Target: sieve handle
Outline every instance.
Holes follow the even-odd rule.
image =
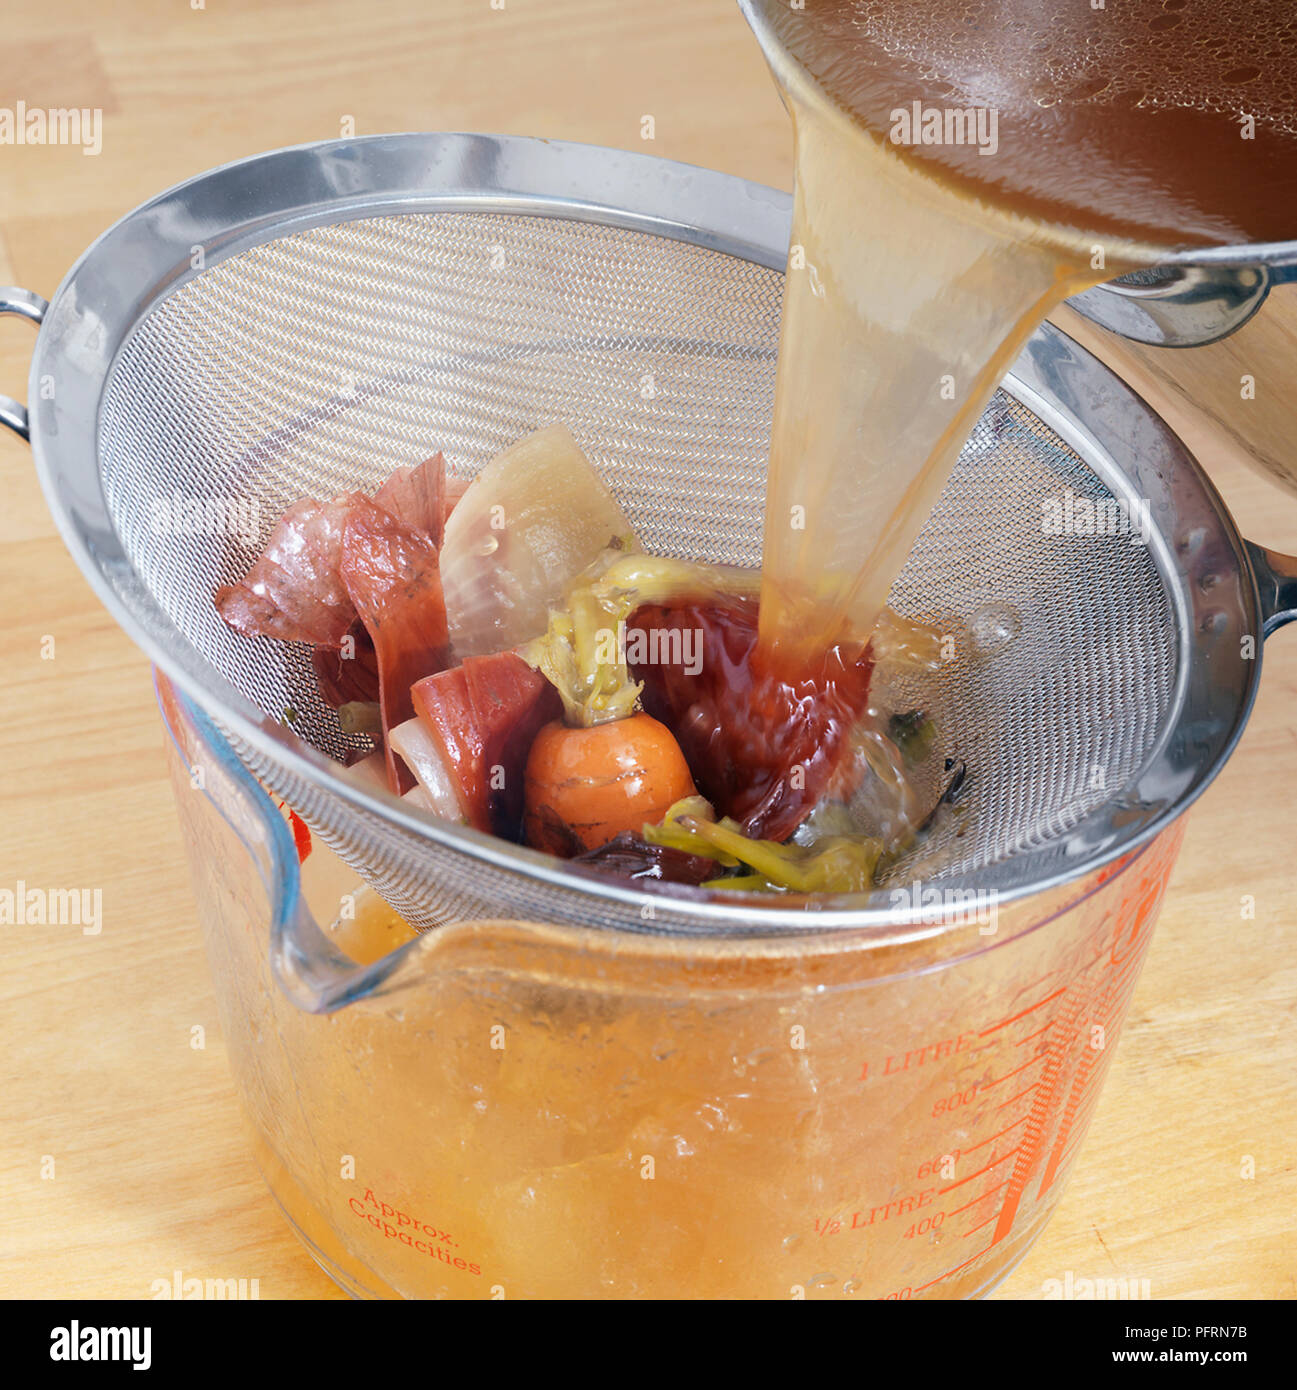
[[[24,318],[39,327],[49,306],[47,301],[39,295],[18,287],[0,287],[0,315],[7,314]],[[28,412],[25,405],[9,397],[0,395],[0,422],[6,425],[25,441],[30,439]]]
[[[1245,542],[1259,594],[1263,621],[1262,637],[1268,637],[1280,627],[1297,619],[1297,558],[1264,548],[1250,541]]]

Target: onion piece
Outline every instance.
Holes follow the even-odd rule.
[[[247,636],[267,636],[281,640],[304,641],[337,649],[355,619],[355,609],[338,572],[344,531],[354,507],[372,505],[362,493],[348,493],[325,503],[307,497],[293,504],[276,523],[258,560],[238,583],[219,587],[214,597],[217,610],[227,624]]]
[[[449,659],[448,629],[436,550],[428,534],[403,523],[371,501],[353,510],[344,531],[338,572],[374,647],[378,672],[382,730],[387,731],[414,715],[409,687],[423,676],[445,668]],[[394,755],[388,755],[389,784],[396,795],[408,790],[409,783]]]
[[[389,791],[385,755],[377,750],[353,764],[340,769],[343,775],[366,790]],[[459,803],[452,786],[449,797],[439,801],[420,780],[402,795],[402,800],[447,819],[463,822],[464,817],[455,809]],[[444,777],[444,764],[430,738],[415,719],[393,731],[394,740],[401,727],[409,728],[414,743],[421,750],[425,748],[422,740],[426,740],[435,761],[427,765],[432,776],[436,777],[436,766],[440,766]],[[402,755],[417,777],[420,768],[416,765],[415,754],[402,748]]]
[[[354,782],[364,789],[385,791],[389,790],[386,766],[386,760],[382,751],[375,751],[354,763],[339,768],[341,775]]]
[[[388,736],[390,746],[405,762],[428,798],[428,808],[443,819],[457,823],[467,823],[467,818],[457,789],[438,744],[416,716],[391,729]]]
[[[430,795],[422,785],[417,783],[403,794],[401,799],[421,809],[436,812]]]
[[[632,528],[623,511],[564,425],[555,425],[529,435],[492,459],[472,482],[447,519],[440,563],[453,648],[460,659],[511,649],[545,632],[549,607],[559,601],[570,584],[608,548],[636,549]]]
[[[422,463],[406,468],[397,468],[374,494],[374,501],[405,525],[428,534],[435,546],[440,546],[444,532],[446,508],[447,474],[444,456],[439,452]]]

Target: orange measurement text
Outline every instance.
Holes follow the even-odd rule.
[[[979,1036],[977,1032],[971,1031],[931,1042],[919,1047],[886,1055],[881,1062],[863,1062],[859,1080],[867,1080],[871,1077],[880,1078],[896,1075],[944,1060],[963,1052],[974,1044]]]
[[[482,1275],[480,1265],[454,1253],[457,1243],[448,1232],[376,1197],[373,1189],[366,1189],[363,1198],[350,1197],[348,1204],[353,1213],[362,1218],[388,1240],[392,1240],[459,1270],[475,1275]]]
[[[975,1082],[965,1089],[938,1100],[934,1105],[931,1113],[935,1117],[950,1113],[971,1103],[978,1093],[980,1083]]]

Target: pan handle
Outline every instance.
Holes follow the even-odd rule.
[[[1259,593],[1263,620],[1262,636],[1267,638],[1280,627],[1297,619],[1297,558],[1264,548],[1250,541],[1244,541]]]
[[[16,287],[0,287],[0,315],[14,315],[26,319],[39,327],[49,306],[47,301],[35,293]],[[6,425],[24,440],[30,439],[28,412],[25,405],[9,397],[0,395],[0,423]]]

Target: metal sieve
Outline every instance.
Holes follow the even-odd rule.
[[[526,431],[564,421],[627,510],[647,549],[702,560],[757,565],[790,198],[722,174],[617,151],[524,138],[411,134],[301,146],[234,163],[182,184],[126,216],[87,250],[50,303],[10,290],[0,307],[42,322],[31,371],[31,414],[9,401],[0,413],[30,439],[52,513],[83,572],[124,629],[220,728],[244,764],[417,926],[504,917],[649,931],[753,934],[898,924],[886,882],[874,894],[757,904],[687,889],[650,891],[585,875],[544,855],[444,823],[338,775],[348,740],[316,693],[306,648],[234,635],[215,615],[212,592],[245,573],[282,510],[297,498],[369,486],[439,448],[467,474]],[[1245,544],[1194,459],[1136,395],[1068,338],[1042,327],[985,411],[891,595],[894,608],[964,634],[954,658],[933,675],[880,671],[883,701],[934,714],[941,753],[968,766],[959,815],[892,878],[972,885],[1016,898],[1079,876],[1144,843],[1203,791],[1239,736],[1257,685],[1262,634],[1295,616],[1293,563]],[[291,924],[281,973],[310,1007],[331,1007],[356,983],[343,964]],[[1070,498],[1143,507],[1149,534],[1050,534],[1045,505]],[[219,502],[250,525],[201,530],[178,521],[188,501]]]

